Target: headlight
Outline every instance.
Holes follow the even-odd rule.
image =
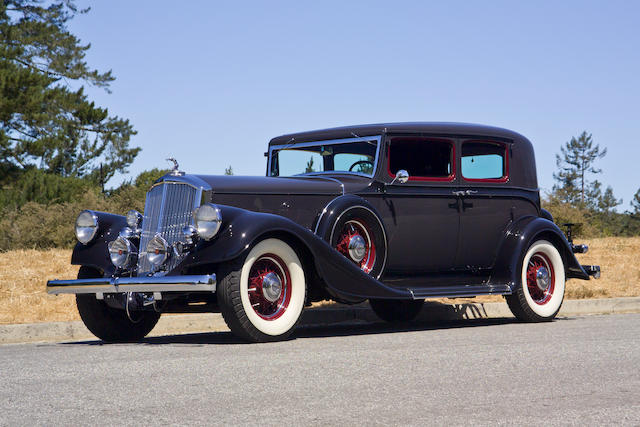
[[[90,242],[95,236],[97,232],[98,228],[98,218],[96,214],[92,211],[88,210],[84,210],[77,217],[75,226],[76,236],[79,242],[86,244]]]
[[[123,237],[118,237],[117,239],[109,243],[108,246],[109,254],[112,262],[116,267],[121,268],[127,267],[130,263],[133,253],[132,249],[132,245],[129,240]]]
[[[161,235],[157,235],[151,239],[147,245],[146,251],[149,262],[156,268],[162,265],[167,259],[169,254],[168,252],[169,246],[165,239],[160,236]]]
[[[129,210],[126,215],[126,220],[129,227],[133,230],[138,230],[140,227],[142,220],[142,214],[139,212],[135,210]]]
[[[206,240],[208,240],[215,236],[221,227],[222,219],[219,208],[212,204],[205,204],[195,209],[194,216],[195,222],[198,235]]]

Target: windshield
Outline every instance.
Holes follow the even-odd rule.
[[[293,144],[273,147],[271,153],[270,176],[290,176],[313,173],[332,172],[348,172],[362,174],[369,176],[373,175],[379,138],[374,137],[370,139],[364,138],[353,140],[323,141],[308,143]]]

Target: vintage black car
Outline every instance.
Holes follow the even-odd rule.
[[[599,266],[581,266],[574,254],[588,249],[569,241],[541,205],[532,144],[523,136],[509,130],[479,125],[443,123],[398,123],[343,127],[274,137],[268,145],[266,177],[190,175],[175,169],[157,181],[147,193],[144,215],[132,210],[125,216],[86,210],[76,220],[77,243],[71,263],[81,266],[77,280],[53,280],[46,283],[49,294],[75,293],[79,314],[89,330],[104,341],[139,341],[151,331],[163,312],[220,311],[232,332],[248,341],[281,340],[293,332],[305,305],[328,298],[348,305],[368,300],[378,316],[387,321],[409,321],[417,315],[427,297],[466,297],[490,294],[503,295],[516,318],[526,321],[549,321],[556,316],[564,299],[565,279],[599,277]]]

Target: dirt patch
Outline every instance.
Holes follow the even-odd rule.
[[[71,251],[59,249],[43,250],[21,250],[0,252],[0,324],[79,320],[73,295],[50,296],[45,293],[46,280],[57,278],[75,278],[79,267],[70,265]],[[619,297],[630,296],[640,296],[640,264],[637,259],[640,254],[640,237],[632,238],[608,238],[588,239],[578,242],[588,244],[590,248],[589,253],[577,257],[582,264],[599,264],[602,268],[602,276],[600,280],[571,280],[567,283],[566,298],[571,299]],[[469,302],[491,302],[504,301],[500,295],[473,298],[455,299],[439,299],[438,301],[450,304]],[[314,306],[330,305],[330,302],[314,303]]]

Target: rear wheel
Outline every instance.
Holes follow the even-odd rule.
[[[369,302],[376,315],[387,322],[406,322],[415,319],[421,310],[424,304],[424,300],[394,300],[372,299]]]
[[[513,314],[520,320],[532,322],[550,321],[556,316],[560,309],[563,301],[565,288],[565,276],[564,265],[561,255],[553,244],[545,240],[538,240],[531,245],[523,257],[521,265],[521,279],[512,295],[504,296]]]
[[[226,323],[234,334],[249,341],[256,342],[276,341],[287,338],[293,331],[301,316],[306,294],[305,274],[299,258],[291,246],[279,239],[270,238],[262,241],[255,245],[244,260],[235,264],[228,265],[220,276],[224,276],[218,285],[217,293],[219,306]]]
[[[131,317],[134,321],[130,319],[125,310],[108,306],[103,300],[98,300],[94,294],[76,294],[76,301],[77,307],[81,318],[86,327],[97,337],[106,342],[136,342],[144,338],[156,325],[161,314],[154,311],[135,311]],[[96,271],[82,266],[77,278],[90,278],[101,277]]]

